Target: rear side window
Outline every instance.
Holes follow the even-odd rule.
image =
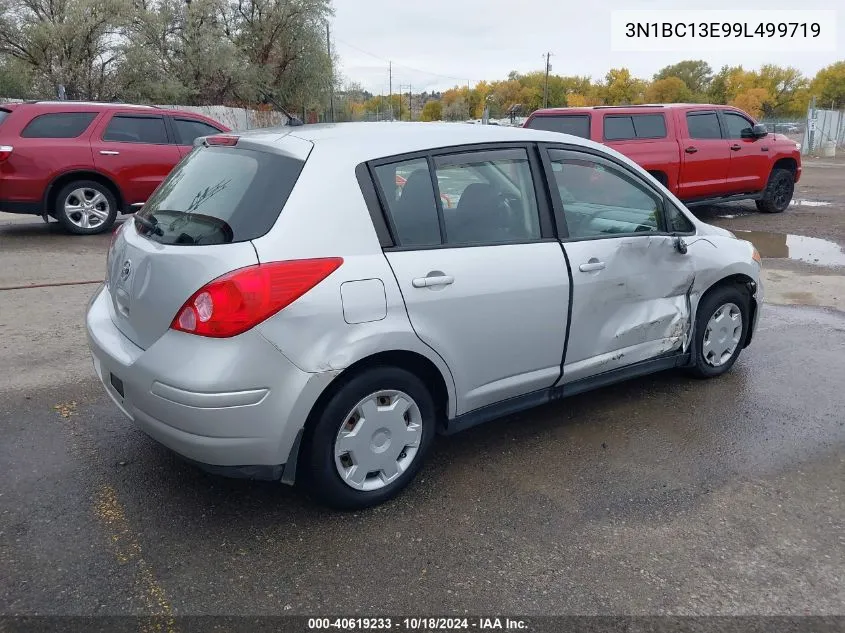
[[[115,115],[109,123],[103,136],[103,140],[108,141],[155,144],[167,144],[168,140],[164,119],[159,117]]]
[[[200,121],[187,119],[174,119],[173,121],[177,139],[177,143],[181,145],[193,145],[196,138],[212,135],[219,134],[220,130],[210,125]]]
[[[586,115],[566,115],[562,116],[537,116],[531,119],[527,127],[533,129],[569,134],[584,138],[590,138],[590,118]]]
[[[721,130],[718,118],[715,112],[709,113],[688,113],[686,117],[690,138],[697,139],[721,139]]]
[[[75,138],[79,136],[86,130],[97,115],[97,113],[85,112],[68,112],[66,113],[50,113],[39,115],[32,119],[21,132],[21,136],[27,138]]]
[[[0,109],[0,124],[4,123],[3,122],[8,116],[8,115],[12,113],[8,110],[2,109]]]
[[[604,120],[604,137],[608,140],[649,139],[665,138],[667,134],[665,120],[663,114],[652,114],[650,115],[615,116],[606,116]]]
[[[377,180],[392,220],[397,240],[400,246],[429,246],[441,244],[441,237],[432,181],[427,161],[423,158],[408,161],[378,166],[374,169]]]
[[[304,166],[303,161],[282,155],[241,148],[205,147],[196,149],[177,165],[136,216],[142,219],[136,223],[140,232],[152,240],[167,244],[192,245],[206,245],[248,241],[260,237],[268,232],[279,216]]]

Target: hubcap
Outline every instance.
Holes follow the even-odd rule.
[[[401,391],[385,390],[370,395],[360,401],[346,416],[336,437],[334,452],[337,471],[343,481],[354,489],[368,491],[382,488],[395,480],[410,466],[418,452],[422,436],[422,418],[418,406],[411,397]]]
[[[71,192],[65,200],[64,211],[67,218],[75,225],[84,229],[94,228],[101,225],[107,220],[110,210],[108,200],[101,192],[91,188],[80,188]]]
[[[707,364],[714,367],[719,367],[728,361],[732,356],[740,342],[742,331],[742,314],[738,306],[733,303],[728,303],[719,307],[713,314],[707,324],[703,340],[702,355]]]

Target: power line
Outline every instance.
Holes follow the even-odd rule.
[[[385,58],[365,50],[357,46],[339,38],[335,37],[335,41],[341,43],[362,53],[389,64],[402,68],[427,75],[461,82],[468,81],[477,83],[481,80],[464,77],[458,77],[440,74],[393,62]]]

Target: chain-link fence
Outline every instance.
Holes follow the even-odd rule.
[[[806,126],[802,142],[802,155],[807,155],[828,158],[835,158],[837,154],[841,155],[845,154],[845,110],[833,110],[817,109],[812,104],[808,110]]]

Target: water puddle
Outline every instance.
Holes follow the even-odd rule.
[[[845,248],[834,242],[818,238],[796,235],[771,232],[734,230],[737,237],[752,242],[764,258],[786,258],[819,266],[826,266],[830,267],[845,266]]]

